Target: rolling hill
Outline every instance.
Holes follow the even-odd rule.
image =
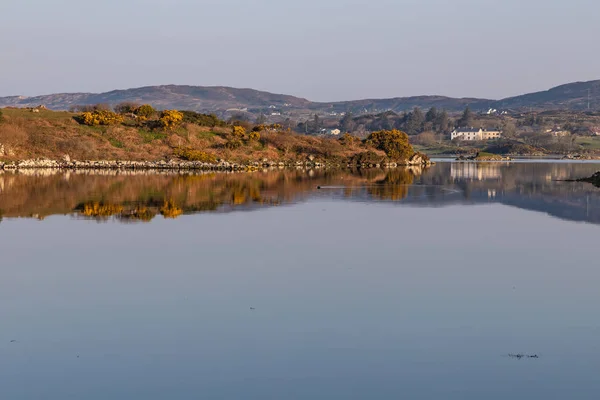
[[[468,105],[475,110],[485,110],[489,108],[520,110],[520,109],[550,110],[554,109],[585,110],[588,106],[588,95],[590,107],[594,109],[600,108],[600,80],[585,82],[578,82],[562,85],[546,91],[534,93],[498,100],[470,98],[455,98],[440,96],[426,96],[402,97],[387,99],[372,99],[336,102],[314,102],[298,97],[255,90],[226,87],[210,87],[175,85],[153,86],[100,93],[67,93],[28,97],[20,96],[0,97],[0,107],[34,107],[42,104],[51,109],[58,110],[66,110],[73,106],[103,103],[114,104],[127,101],[141,103],[148,103],[159,109],[173,108],[216,113],[221,115],[229,111],[243,109],[256,114],[263,112],[277,111],[289,116],[313,113],[352,112],[356,113],[377,112],[388,110],[400,112],[417,107],[425,109],[433,106],[451,111],[460,111]]]

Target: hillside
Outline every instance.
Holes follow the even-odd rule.
[[[370,99],[336,102],[315,102],[292,96],[249,89],[240,89],[228,87],[210,87],[171,85],[146,87],[113,91],[105,93],[67,93],[28,97],[20,96],[0,97],[0,107],[34,107],[42,104],[53,110],[67,110],[73,106],[105,103],[113,105],[124,102],[148,103],[159,109],[184,109],[202,112],[210,112],[224,115],[228,110],[245,109],[254,114],[277,112],[290,117],[315,113],[331,113],[352,112],[357,114],[390,110],[401,112],[417,107],[427,109],[433,106],[450,111],[461,111],[468,105],[474,110],[501,109],[521,109],[552,110],[557,109],[582,110],[587,108],[589,94],[591,108],[596,109],[600,107],[600,80],[596,81],[571,83],[553,88],[547,91],[534,93],[498,100],[470,98],[455,98],[440,96],[420,96],[385,99]]]
[[[406,134],[398,131],[374,132],[367,142],[347,134],[339,138],[318,137],[297,134],[285,129],[280,125],[255,125],[240,121],[233,125],[212,116],[187,111],[183,113],[178,111],[152,112],[144,115],[128,113],[119,114],[106,110],[97,110],[78,114],[63,111],[41,110],[34,112],[26,109],[8,108],[2,110],[0,125],[0,164],[35,159],[65,160],[68,164],[72,160],[165,161],[199,162],[214,165],[226,162],[248,166],[269,165],[303,165],[308,162],[315,164],[350,165],[391,164],[414,165],[428,162],[427,158],[416,154]]]
[[[585,110],[588,106],[588,94],[589,100],[590,108],[597,110],[600,106],[600,80],[585,82],[577,82],[563,85],[544,91],[503,99],[494,103],[494,108],[501,109],[506,109],[533,108],[539,110],[553,110],[557,109],[572,110]]]

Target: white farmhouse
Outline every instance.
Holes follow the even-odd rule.
[[[458,139],[466,141],[477,141],[498,139],[502,136],[502,132],[498,130],[486,130],[474,128],[458,128],[451,132],[451,140]]]

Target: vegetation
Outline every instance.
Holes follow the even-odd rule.
[[[138,107],[134,110],[134,114],[136,115],[143,120],[151,118],[156,114],[156,110],[151,106],[146,104]]]
[[[192,111],[181,111],[183,118],[182,122],[187,123],[195,124],[199,126],[214,127],[219,127],[226,126],[226,123],[213,114],[203,114]]]
[[[89,126],[110,125],[122,123],[124,120],[122,116],[111,111],[105,110],[97,110],[85,112],[78,117],[78,121],[83,124]]]
[[[396,130],[387,131],[383,130],[381,131],[373,132],[367,139],[366,143],[376,149],[384,151],[389,158],[396,161],[403,160],[408,160],[415,152],[409,141],[408,136],[406,133]]]
[[[172,130],[179,126],[183,120],[183,113],[176,110],[166,110],[162,112],[158,121],[161,127],[168,130]]]
[[[185,160],[213,163],[220,159],[236,163],[252,163],[266,159],[271,161],[291,163],[304,162],[310,159],[322,163],[327,162],[342,165],[347,163],[366,164],[382,164],[386,162],[407,160],[415,153],[406,134],[398,130],[382,130],[375,132],[366,140],[347,133],[340,138],[300,135],[290,131],[280,124],[268,124],[253,125],[247,122],[230,124],[211,116],[174,110],[168,110],[157,113],[149,106],[132,104],[120,104],[117,108],[122,114],[107,109],[101,105],[91,107],[82,113],[56,112],[42,109],[38,114],[26,109],[3,109],[5,122],[0,126],[0,143],[4,145],[7,160],[34,158],[62,159],[66,155],[75,160],[95,159],[128,160],[167,160],[174,157]]]
[[[175,149],[174,154],[178,158],[189,161],[196,161],[208,163],[216,163],[217,157],[213,154],[205,152],[200,150],[189,149],[181,149],[177,148],[179,149]]]

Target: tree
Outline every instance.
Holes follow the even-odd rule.
[[[437,131],[443,133],[448,131],[450,126],[450,120],[448,114],[444,109],[440,114],[439,112],[436,120],[435,127]]]
[[[267,123],[267,117],[265,115],[261,113],[256,119],[255,123],[258,125],[263,125]]]
[[[119,114],[127,114],[134,113],[136,109],[140,107],[140,105],[136,103],[132,102],[124,102],[117,104],[114,108],[115,112]]]
[[[515,124],[511,121],[507,121],[503,124],[502,129],[502,136],[507,138],[511,138],[515,137],[516,133],[516,128]]]
[[[319,132],[321,126],[321,122],[319,116],[316,114],[315,113],[313,120],[313,130],[315,133]]]
[[[409,135],[416,135],[422,131],[425,118],[420,108],[415,107],[412,112],[408,114],[408,119],[406,125],[406,130]]]
[[[415,153],[411,144],[410,146],[408,135],[404,132],[397,130],[386,131],[385,129],[381,131],[373,132],[366,140],[367,145],[369,145],[377,149],[385,152],[388,157],[394,160],[407,160]]]
[[[459,128],[460,127],[471,127],[473,124],[473,114],[469,107],[470,106],[467,106],[464,111],[461,117],[458,121]]]
[[[351,132],[354,130],[355,124],[353,120],[353,116],[352,113],[348,113],[344,115],[344,116],[340,121],[340,127],[343,132]]]
[[[431,107],[429,111],[427,113],[425,117],[425,121],[428,122],[434,123],[437,121],[438,117],[438,112],[436,108],[435,107]]]

